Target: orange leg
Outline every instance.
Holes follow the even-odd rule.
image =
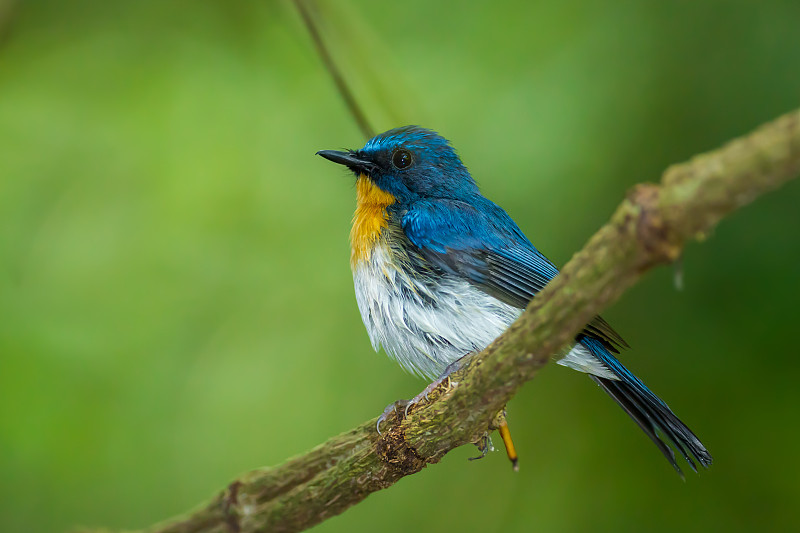
[[[513,470],[518,472],[519,468],[518,463],[518,458],[510,433],[507,423],[504,419],[499,425],[498,430],[504,443],[507,453],[507,455],[512,464]]]

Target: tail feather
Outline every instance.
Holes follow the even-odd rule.
[[[697,467],[695,461],[705,468],[712,464],[712,456],[699,439],[670,409],[666,404],[651,391],[598,342],[593,339],[583,338],[581,342],[620,378],[617,380],[593,375],[589,376],[613,398],[655,444],[679,474],[684,475],[676,460],[674,451],[661,439],[660,435],[670,442],[680,453],[696,473]]]
[[[649,397],[643,395],[635,388],[628,383],[590,375],[591,378],[609,394],[637,424],[654,443],[678,473],[683,477],[683,473],[677,462],[673,451],[658,435],[659,431],[672,443],[685,459],[694,472],[698,472],[695,460],[704,467],[708,467],[712,462],[712,457],[700,441],[689,428],[674,415],[671,410],[662,403],[653,403]]]

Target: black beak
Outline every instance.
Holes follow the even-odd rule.
[[[318,155],[333,162],[347,166],[348,168],[357,173],[365,173],[369,174],[374,168],[374,164],[372,162],[356,157],[353,152],[346,152],[331,150],[322,150],[315,153]]]

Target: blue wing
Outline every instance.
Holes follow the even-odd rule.
[[[482,196],[477,196],[469,203],[452,199],[426,200],[414,203],[401,219],[402,229],[409,240],[430,263],[445,271],[464,278],[482,290],[510,305],[524,309],[531,299],[552,279],[558,274],[558,269],[542,254],[537,250],[503,209]],[[599,339],[614,352],[628,345],[602,318],[598,317],[586,327],[585,334]]]

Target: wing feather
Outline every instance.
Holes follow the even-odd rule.
[[[504,210],[484,197],[476,197],[471,203],[446,199],[428,200],[415,203],[402,217],[401,226],[406,236],[426,260],[443,271],[462,277],[480,289],[508,304],[523,309],[542,288],[559,273],[557,268],[534,247]],[[605,320],[598,316],[584,329],[583,334],[599,340],[614,353],[629,346]]]

